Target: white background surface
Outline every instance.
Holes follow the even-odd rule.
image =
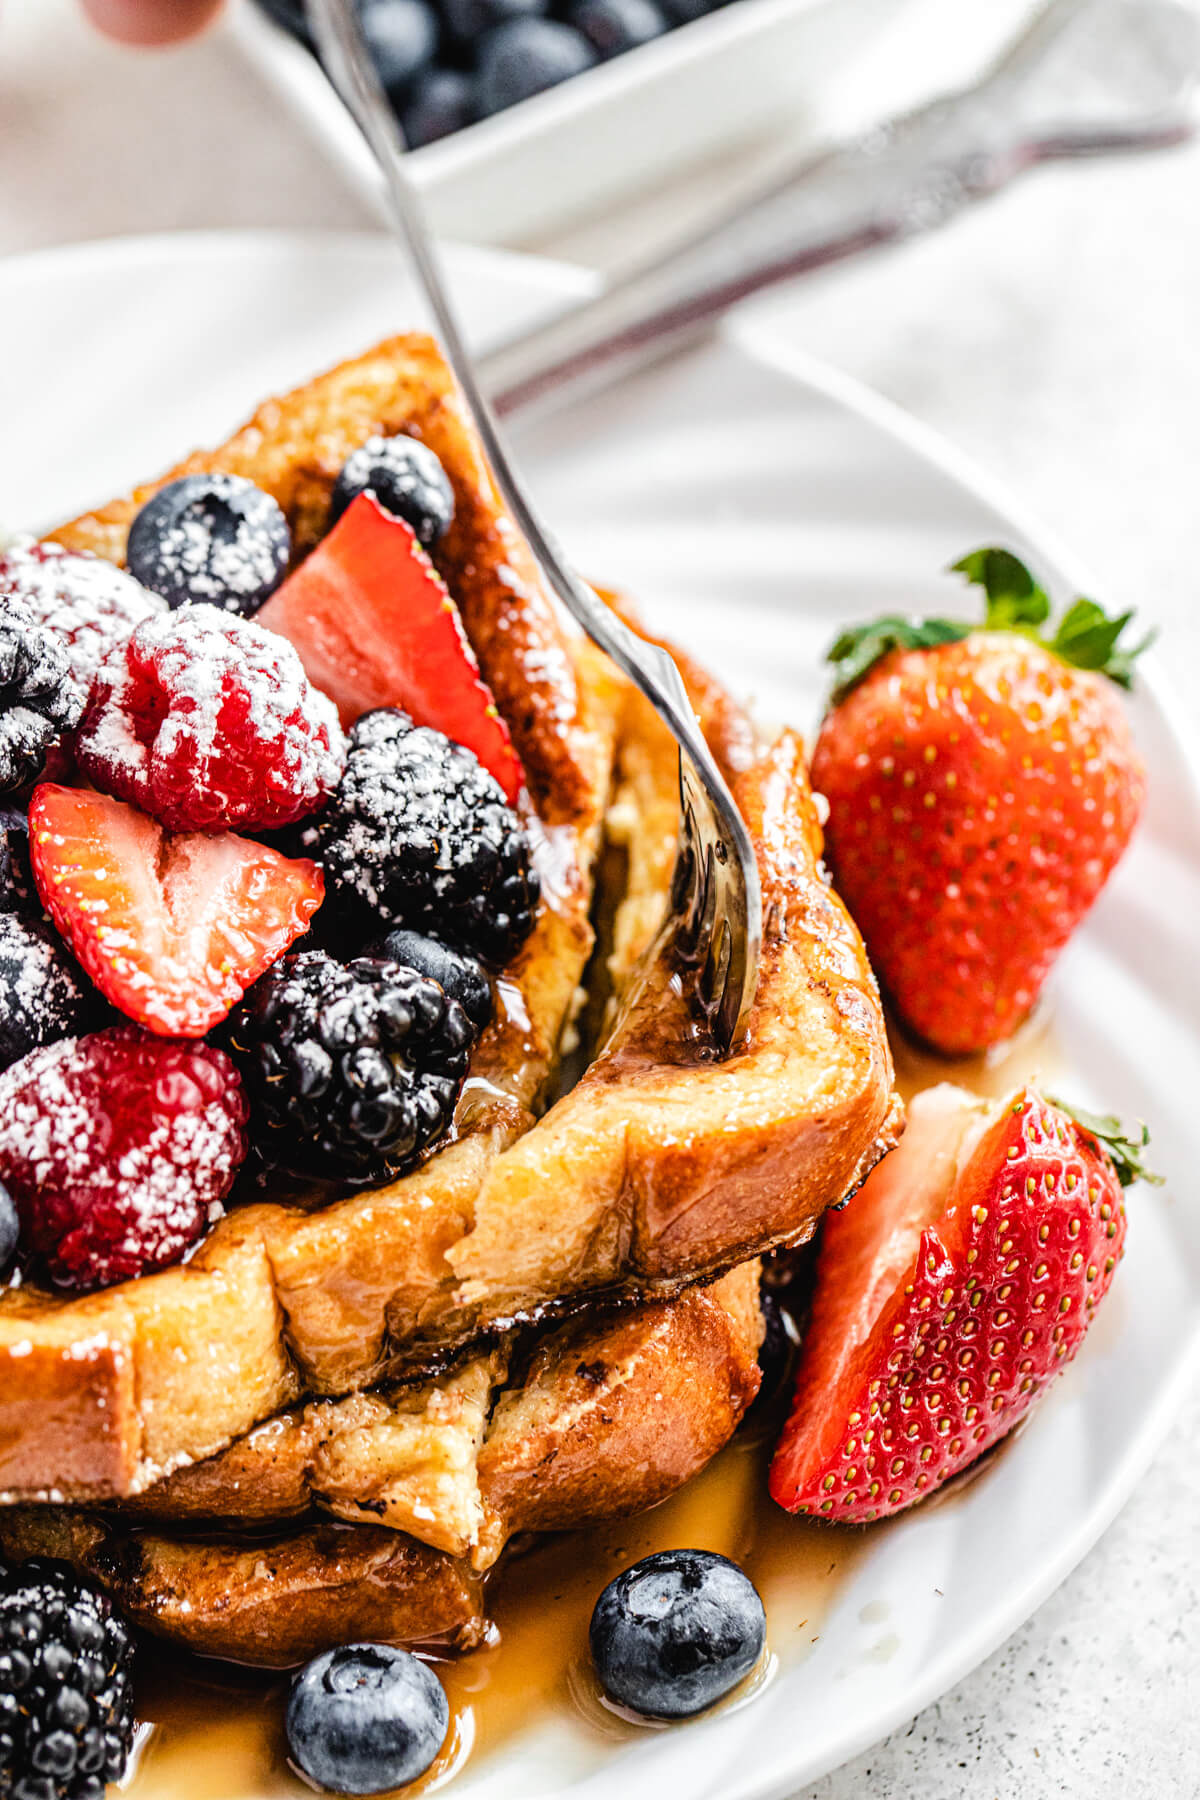
[[[959,443],[1025,498],[1095,574],[1103,600],[1135,605],[1162,628],[1178,679],[1199,711],[1200,595],[1196,551],[1200,462],[1200,148],[1152,159],[1043,172],[943,235],[811,281],[769,304],[794,341],[864,378]],[[1194,1397],[1174,1437],[1115,1526],[1065,1586],[992,1660],[904,1731],[796,1800],[886,1800],[918,1794],[925,1800],[1192,1796],[1200,1787],[1200,1507],[1200,1405]],[[207,225],[297,224],[359,226],[370,222],[219,36],[183,53],[143,58],[95,44],[77,27],[68,0],[0,0],[0,253],[128,231]],[[648,203],[537,247],[605,262],[630,252],[662,212]],[[910,78],[928,50],[944,53],[946,7],[929,5],[930,37],[913,28],[896,78]],[[667,203],[672,214],[709,199],[726,171],[702,173]],[[968,29],[972,7],[957,0],[956,25]]]

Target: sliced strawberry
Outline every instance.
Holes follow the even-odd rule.
[[[906,1135],[844,1211],[827,1217],[820,1251],[812,1318],[802,1346],[794,1407],[771,1466],[770,1493],[786,1509],[857,1524],[898,1511],[962,1470],[1011,1429],[1078,1348],[1122,1254],[1126,1224],[1121,1182],[1140,1173],[1135,1146],[1115,1135],[1116,1121],[1087,1119],[1087,1130],[1064,1110],[1027,1089],[994,1106],[946,1085],[915,1099]]]
[[[402,707],[418,725],[431,726],[470,750],[499,782],[511,804],[524,784],[522,766],[468,641],[456,605],[406,522],[384,511],[369,492],[358,496],[326,537],[257,614],[256,622],[287,637],[298,651],[310,681],[334,700],[346,730],[364,713],[378,707]]]
[[[98,988],[122,1011],[160,1036],[201,1037],[225,1016],[255,979],[303,932],[323,899],[323,875],[312,861],[288,859],[260,844],[234,835],[170,834],[135,807],[93,792],[43,784],[36,789],[29,811],[31,858],[37,889],[53,920]]]

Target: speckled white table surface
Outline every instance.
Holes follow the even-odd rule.
[[[1133,605],[1162,628],[1176,679],[1200,714],[1200,146],[1151,158],[1042,172],[940,235],[811,280],[770,302],[798,343],[862,378],[961,445],[1030,504],[1094,573],[1103,598]],[[1044,1800],[1191,1800],[1200,1787],[1200,1397],[1195,1393],[1153,1466],[1109,1532],[1052,1599],[987,1663],[906,1727],[795,1800]],[[137,57],[89,40],[67,0],[0,0],[0,253],[134,231],[207,226],[365,226],[372,220],[220,35],[172,56]],[[600,263],[626,252],[655,216],[652,201],[538,247]]]

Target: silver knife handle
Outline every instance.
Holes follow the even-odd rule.
[[[614,282],[604,292],[481,359],[478,372],[496,410],[506,412],[594,378],[610,381],[623,365],[635,366],[700,332],[734,303],[777,281],[941,224],[972,201],[996,191],[1024,169],[1052,157],[1156,146],[1188,136],[1192,124],[1191,101],[1200,61],[1200,27],[1193,11],[1178,0],[1054,0],[982,81],[793,167],[750,202],[733,207],[702,231]]]

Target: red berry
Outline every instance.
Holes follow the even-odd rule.
[[[457,608],[407,522],[384,511],[371,493],[359,494],[326,537],[259,612],[258,622],[282,634],[296,647],[311,680],[334,699],[347,730],[365,712],[384,707],[403,709],[418,726],[430,726],[474,752],[514,804],[523,784],[523,770],[491,691],[483,681]]]
[[[164,1041],[130,1026],[123,1026],[41,1047],[0,1075],[0,1174],[17,1204],[25,1246],[46,1259],[51,1278],[63,1288],[90,1289],[134,1278],[175,1261],[202,1237],[219,1212],[246,1151],[247,1103],[234,1067],[224,1053],[210,1046]]]
[[[315,811],[338,783],[344,762],[345,746],[332,702],[311,687],[293,647],[276,634],[216,607],[200,604],[143,621],[97,677],[77,739],[76,754],[80,768],[98,788],[133,802],[175,832],[281,827]]]
[[[105,795],[43,783],[35,791],[29,811],[30,851],[35,882],[44,905],[89,976],[113,1004],[152,1031],[165,1036],[200,1037],[222,1019],[248,988],[306,929],[325,893],[321,871],[307,859],[289,859],[261,844],[232,834],[171,836],[145,814]]]
[[[1012,1034],[1032,1007],[1055,959],[1096,898],[1129,841],[1142,804],[1144,778],[1116,688],[1105,675],[1070,667],[1048,648],[1011,632],[984,631],[932,648],[893,650],[826,715],[812,758],[812,784],[828,799],[827,849],[837,884],[862,933],[874,968],[903,1020],[917,1035],[948,1055],[977,1051]]]
[[[1121,1181],[1106,1148],[1064,1110],[1027,1089],[994,1106],[947,1085],[917,1096],[901,1145],[883,1160],[848,1206],[824,1221],[811,1320],[802,1344],[794,1407],[776,1452],[769,1483],[773,1498],[788,1510],[859,1524],[902,1509],[966,1467],[1013,1427],[1077,1350],[1110,1284],[1125,1241],[1126,1220]],[[1137,1149],[1114,1136],[1115,1152]],[[1116,1131],[1115,1120],[1092,1123]]]
[[[166,612],[166,604],[118,567],[90,553],[69,551],[54,542],[18,541],[0,555],[0,597],[14,596],[22,600],[40,624],[50,629],[65,647],[72,674],[85,701],[102,662],[145,619]]]

